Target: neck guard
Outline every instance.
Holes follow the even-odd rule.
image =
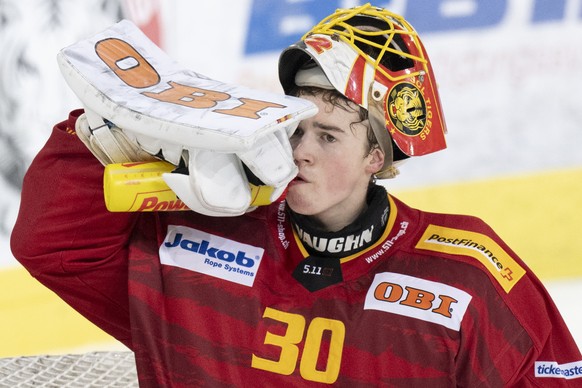
[[[300,239],[309,253],[320,257],[341,258],[354,254],[374,244],[383,233],[387,221],[389,210],[389,204],[385,190],[382,186],[372,185],[369,190],[367,196],[367,208],[354,222],[337,232],[322,231],[308,216],[298,214],[289,209],[290,218]]]

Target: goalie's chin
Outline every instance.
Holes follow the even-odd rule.
[[[287,187],[286,201],[289,207],[295,212],[300,214],[309,215],[310,210],[313,206],[313,202],[314,200],[310,183],[300,178],[295,178]]]

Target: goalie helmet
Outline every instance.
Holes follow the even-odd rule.
[[[446,148],[445,136],[446,128],[432,68],[423,45],[413,27],[400,16],[383,9],[367,5],[346,9],[339,9],[316,25],[296,43],[284,50],[279,59],[279,78],[285,93],[289,94],[298,86],[312,86],[337,90],[350,100],[367,110],[371,127],[385,157],[385,163],[381,171],[375,175],[379,178],[393,178],[398,172],[396,166],[408,157],[425,155]]]

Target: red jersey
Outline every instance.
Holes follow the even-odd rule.
[[[330,246],[338,250],[356,247],[366,238],[365,232],[342,239],[318,239],[293,227],[283,201],[239,217],[227,218],[208,217],[191,212],[110,213],[105,210],[102,189],[102,166],[73,134],[76,111],[67,122],[60,123],[29,169],[23,187],[21,209],[12,236],[13,255],[38,279],[89,319],[134,350],[140,382],[143,387],[244,386],[315,386],[332,383],[338,386],[437,387],[464,386],[582,386],[582,356],[545,288],[510,248],[482,221],[474,217],[429,213],[411,208],[389,195],[390,209],[380,238],[354,254],[334,260],[335,267],[309,257],[308,246]],[[339,273],[340,277],[325,286],[309,286]]]

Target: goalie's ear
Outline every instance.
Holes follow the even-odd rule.
[[[385,157],[383,151],[378,147],[374,147],[369,153],[366,158],[367,158],[366,173],[373,175],[379,172],[382,168],[384,164]]]

